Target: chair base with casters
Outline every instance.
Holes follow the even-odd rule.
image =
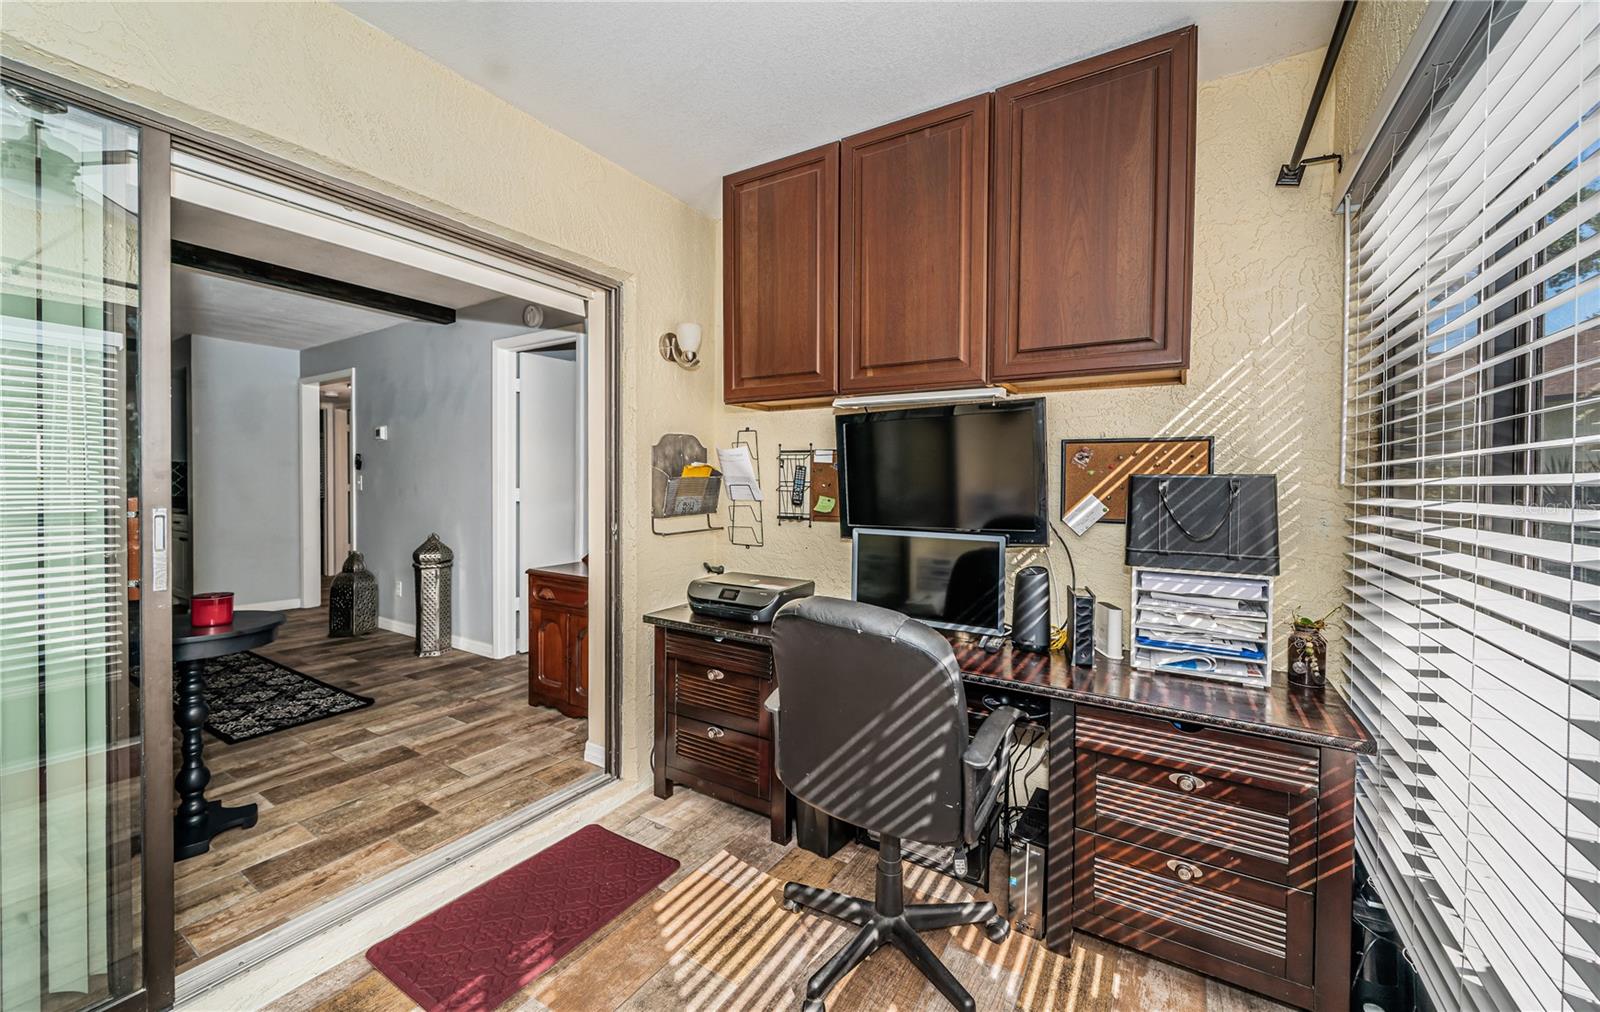
[[[860,930],[807,981],[803,1012],[824,1012],[826,995],[847,973],[885,945],[895,945],[958,1010],[973,1012],[976,1004],[969,993],[922,939],[919,933],[968,924],[982,924],[987,937],[998,945],[1009,935],[1010,923],[997,913],[993,902],[918,904],[907,906],[904,901],[900,839],[880,837],[873,901],[790,881],[784,887],[784,908],[796,912],[803,907],[859,926]]]

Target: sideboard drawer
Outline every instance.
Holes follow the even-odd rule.
[[[693,660],[668,657],[672,710],[676,713],[765,738],[771,737],[762,702],[771,688],[771,681],[732,669],[722,669]]]
[[[668,717],[668,761],[670,766],[762,799],[770,798],[771,776],[770,742],[759,737],[685,716],[674,714]]]
[[[1079,831],[1076,837],[1080,879],[1078,884],[1080,928],[1218,977],[1289,1000],[1304,997],[1296,992],[1313,984],[1314,899],[1311,893],[1268,884],[1176,856]]]
[[[1087,751],[1077,754],[1077,826],[1105,837],[1120,839],[1225,870],[1300,889],[1313,888],[1317,873],[1316,798],[1288,794]]]
[[[531,606],[551,605],[582,609],[587,607],[587,586],[586,581],[541,575],[535,570],[530,576]]]
[[[1247,786],[1255,786],[1296,795],[1316,795],[1320,779],[1320,756],[1316,747],[1228,731],[1205,725],[1192,725],[1085,706],[1078,709],[1076,729],[1077,749],[1132,759],[1205,778],[1220,778]]]

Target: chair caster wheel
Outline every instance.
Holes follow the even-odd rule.
[[[984,924],[984,932],[989,940],[997,944],[1004,942],[1010,933],[1011,926],[1009,921],[1004,917],[996,916]]]
[[[787,899],[782,900],[782,908],[786,911],[793,913],[801,910],[800,905],[793,900]]]
[[[825,1012],[825,1003],[823,999],[819,998],[808,998],[803,1000],[802,1007],[802,1012]]]

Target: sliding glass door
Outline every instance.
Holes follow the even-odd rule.
[[[139,129],[25,88],[6,84],[0,116],[0,166],[4,166],[0,232],[0,958],[0,1009],[78,1009],[134,995],[145,987],[141,942],[142,847],[141,720],[129,642],[137,637],[138,524],[137,337],[140,298]]]

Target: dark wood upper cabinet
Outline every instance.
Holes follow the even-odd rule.
[[[1188,363],[1195,113],[1195,31],[1192,26],[1002,88],[995,94],[991,349],[988,375],[996,382],[1023,382],[1114,374],[1177,375]]]
[[[841,143],[840,300],[840,391],[857,393],[983,385],[988,325],[988,226],[991,96],[986,94],[850,137]]]
[[[725,401],[735,403],[826,400],[837,393],[839,144],[834,143],[725,177],[723,194],[724,264]]]

